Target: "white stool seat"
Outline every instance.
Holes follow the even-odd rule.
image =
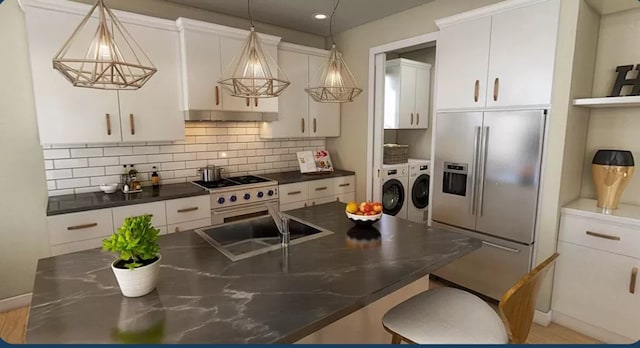
[[[498,314],[485,302],[473,294],[455,288],[443,287],[423,292],[401,303],[390,310],[383,316],[383,325],[390,331],[395,333],[412,342],[420,344],[505,344],[510,341],[504,325]]]

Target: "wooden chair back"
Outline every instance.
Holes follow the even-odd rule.
[[[551,267],[555,262],[559,254],[555,253],[536,267],[512,286],[503,296],[499,304],[499,313],[509,334],[510,343],[521,344],[525,343],[531,328],[535,311],[536,302],[540,288],[546,275]]]

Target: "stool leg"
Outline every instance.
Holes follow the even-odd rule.
[[[392,337],[391,344],[399,344],[401,343],[401,339],[399,335],[393,334],[392,333]]]

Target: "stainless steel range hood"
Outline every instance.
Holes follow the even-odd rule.
[[[204,110],[188,110],[184,111],[184,121],[270,121],[277,120],[277,113],[247,112],[224,111]]]

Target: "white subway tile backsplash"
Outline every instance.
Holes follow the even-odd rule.
[[[69,149],[46,149],[48,150],[43,150],[44,154],[44,159],[50,160],[53,159],[59,159],[70,158],[70,154]]]
[[[184,141],[110,144],[48,145],[43,146],[48,191],[49,196],[98,191],[101,183],[119,182],[124,165],[134,164],[139,173],[138,178],[146,185],[150,185],[150,175],[155,165],[163,184],[179,183],[201,179],[197,169],[209,165],[221,166],[225,168],[225,175],[257,175],[298,169],[295,153],[303,150],[324,148],[327,141],[323,138],[311,139],[297,138],[272,140],[259,138],[260,122],[187,122]]]

